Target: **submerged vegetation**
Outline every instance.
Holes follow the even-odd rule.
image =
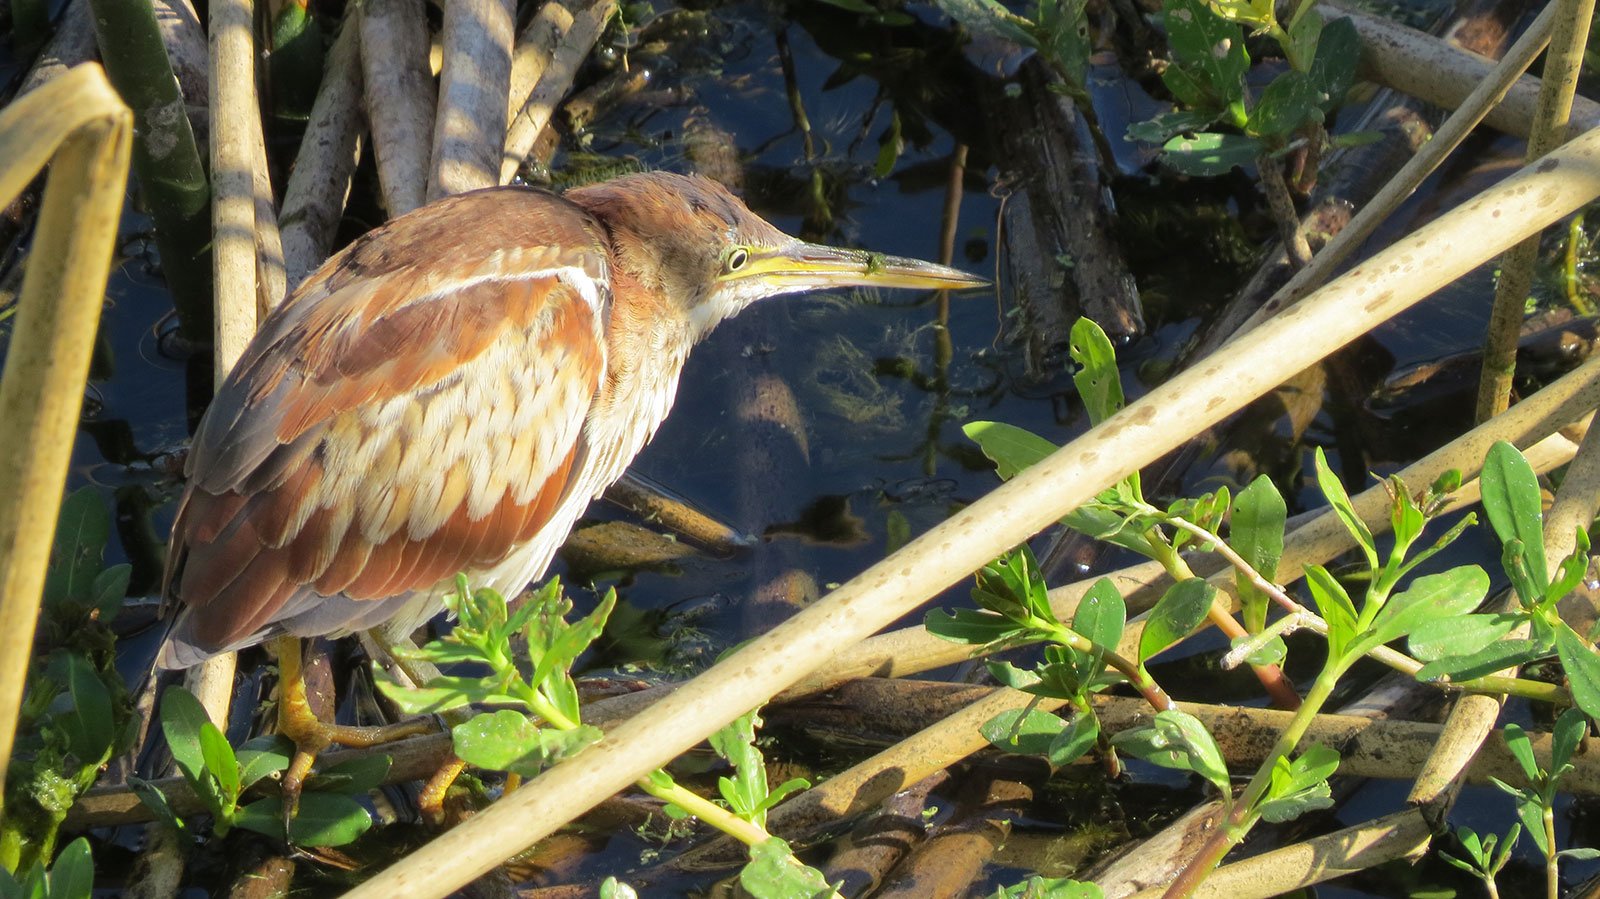
[[[1600,660],[1590,532],[1600,504],[1600,457],[1585,429],[1600,396],[1590,241],[1583,211],[1600,193],[1600,111],[1575,91],[1593,3],[1554,0],[1492,68],[1435,39],[1329,3],[1246,0],[938,0],[937,5],[845,0],[685,8],[598,0],[300,3],[69,0],[56,23],[38,0],[0,6],[14,68],[40,62],[0,112],[0,336],[7,356],[0,411],[0,899],[259,888],[263,894],[610,896],[642,895],[1087,897],[1292,894],[1331,880],[1366,895],[1587,895],[1600,858],[1584,812],[1600,789]],[[999,307],[938,293],[908,306],[865,294],[728,326],[641,467],[710,513],[637,482],[611,495],[637,523],[600,522],[569,550],[567,574],[508,597],[458,576],[444,616],[413,638],[310,651],[312,705],[348,724],[426,715],[437,727],[394,744],[323,753],[294,806],[280,790],[295,751],[255,720],[277,677],[260,651],[218,656],[179,685],[150,672],[161,625],[162,545],[179,479],[178,413],[145,432],[111,417],[229,369],[265,312],[357,232],[436,198],[514,180],[564,187],[657,166],[721,180],[807,237],[995,268]],[[1481,122],[1530,139],[1527,166],[1462,201],[1449,170],[1416,203],[1401,205]],[[1454,109],[1426,142],[1401,143],[1376,82]],[[165,282],[150,319],[127,318],[134,282]],[[1493,283],[1516,296],[1479,355]],[[1548,43],[1542,88],[1511,85]],[[1340,264],[1374,233],[1385,245],[1336,279]],[[1453,282],[1457,309],[1412,309]]]

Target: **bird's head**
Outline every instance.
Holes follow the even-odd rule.
[[[906,258],[808,243],[787,235],[752,212],[717,182],[698,177],[655,172],[631,175],[571,191],[566,196],[595,215],[609,230],[614,250],[613,282],[642,288],[688,323],[696,341],[718,323],[759,299],[809,290],[858,286],[951,289],[984,285],[985,280],[949,267]]]

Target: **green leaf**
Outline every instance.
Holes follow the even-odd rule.
[[[1522,727],[1514,723],[1507,723],[1503,730],[1503,739],[1509,751],[1517,762],[1524,775],[1531,783],[1538,784],[1541,779],[1541,771],[1533,751],[1530,738]]]
[[[1529,556],[1521,540],[1513,538],[1504,542],[1502,546],[1502,567],[1506,571],[1522,607],[1526,609],[1536,608],[1541,598],[1546,592],[1546,587],[1536,580],[1528,566]]]
[[[175,761],[192,783],[198,781],[205,764],[200,735],[202,726],[212,723],[197,699],[181,687],[172,687],[162,693],[160,712],[163,731]]]
[[[1284,72],[1272,81],[1261,94],[1251,114],[1248,129],[1252,135],[1274,142],[1280,141],[1307,123],[1322,120],[1322,113],[1318,103],[1321,95],[1316,86],[1307,75],[1291,69]]]
[[[135,795],[152,813],[156,820],[181,833],[185,832],[185,827],[163,794],[149,781],[130,775],[128,779],[128,784]]]
[[[1091,713],[1084,713],[1080,711],[1072,720],[1068,726],[1052,738],[1047,748],[1045,755],[1050,765],[1054,768],[1059,769],[1077,760],[1089,752],[1094,746],[1100,734],[1100,728],[1097,716]]]
[[[1315,8],[1299,14],[1298,21],[1292,22],[1289,31],[1289,44],[1284,47],[1287,56],[1299,69],[1306,70],[1310,62],[1315,59],[1320,36],[1326,23],[1323,17]]]
[[[1067,729],[1067,723],[1057,715],[1037,709],[1026,708],[1005,711],[988,720],[980,729],[980,733],[997,749],[1013,754],[1047,757],[1056,736]]]
[[[109,624],[120,611],[126,596],[132,572],[132,566],[128,564],[119,564],[104,569],[95,577],[91,589],[93,607],[98,613],[98,621],[103,624]]]
[[[734,777],[719,778],[719,789],[728,805],[739,817],[765,824],[759,818],[762,801],[767,797],[767,784],[763,757],[754,745],[756,728],[759,722],[756,711],[752,710],[710,735],[708,741],[716,753],[734,768]]]
[[[1095,651],[1085,656],[1077,671],[1078,679],[1085,682],[1097,675],[1102,667],[1105,653],[1116,651],[1126,624],[1126,609],[1124,600],[1115,586],[1108,578],[1102,578],[1092,585],[1080,602],[1073,619],[1072,630],[1095,644]]]
[[[1292,820],[1309,811],[1328,808],[1334,805],[1329,784],[1324,782],[1304,790],[1268,799],[1258,806],[1257,812],[1263,820],[1273,823],[1280,823]]]
[[[901,131],[901,122],[898,112],[892,112],[889,128],[881,138],[874,169],[874,176],[879,179],[887,178],[893,171],[895,165],[904,149],[905,144]]]
[[[1086,0],[1036,0],[1035,26],[1032,30],[1040,42],[1047,59],[1074,91],[1084,92],[1092,47],[1087,21]]]
[[[1356,637],[1357,613],[1352,601],[1342,585],[1321,565],[1311,564],[1305,566],[1305,581],[1319,613],[1327,624],[1328,632],[1329,658],[1342,658],[1347,648]]]
[[[264,778],[283,771],[289,767],[294,749],[293,745],[287,738],[280,735],[270,735],[249,740],[239,748],[236,754],[240,780],[240,789],[245,790]]]
[[[1059,449],[1055,444],[1024,429],[998,422],[978,421],[963,425],[963,431],[967,437],[977,443],[981,451],[996,464],[998,474],[1003,480],[1007,480]]]
[[[1084,883],[1064,878],[1049,878],[1033,875],[1021,883],[998,888],[989,899],[1104,899],[1104,894],[1098,886],[1092,883]]]
[[[1558,717],[1552,729],[1552,746],[1550,771],[1553,777],[1559,777],[1559,773],[1564,772],[1582,741],[1587,734],[1588,723],[1582,709],[1569,708]]]
[[[410,687],[400,683],[377,668],[374,677],[379,689],[407,714],[431,714],[481,703],[500,704],[522,704],[518,698],[499,691],[496,685],[484,678],[446,675],[433,679],[426,686]]]
[[[786,843],[777,837],[773,837],[750,848],[750,861],[739,873],[739,884],[756,899],[811,899],[830,896],[834,892],[822,873],[799,863]]]
[[[1519,666],[1535,660],[1543,655],[1536,641],[1522,639],[1497,641],[1476,652],[1442,658],[1426,663],[1417,673],[1416,678],[1422,682],[1430,682],[1442,679],[1458,682],[1492,674],[1509,667]]]
[[[1028,20],[1012,13],[996,0],[936,0],[938,7],[973,33],[996,37],[1027,48],[1039,49],[1039,43],[1031,32]]]
[[[1374,647],[1405,636],[1427,620],[1467,615],[1481,604],[1489,587],[1489,576],[1477,565],[1465,565],[1441,573],[1421,576],[1413,580],[1407,590],[1391,597],[1374,619],[1371,629],[1359,642],[1360,651],[1365,652]]]
[[[1028,630],[1020,627],[1010,620],[1000,615],[985,611],[966,609],[943,610],[934,608],[925,615],[924,624],[929,633],[948,641],[970,645],[983,646],[1004,642],[1037,642],[1042,636],[1030,638]]]
[[[1153,559],[1157,555],[1154,547],[1135,524],[1120,510],[1097,500],[1078,507],[1060,519],[1064,525],[1094,539],[1107,542]],[[1129,479],[1137,479],[1136,472]],[[1100,494],[1103,499],[1108,494]]]
[[[1114,349],[1108,337],[1098,324],[1086,317],[1080,317],[1073,325],[1069,339],[1069,351],[1072,358],[1080,367],[1072,376],[1080,397],[1093,424],[1100,424],[1124,406],[1124,398]]]
[[[1170,587],[1150,612],[1139,643],[1139,661],[1142,663],[1187,636],[1205,617],[1212,605],[1216,590],[1202,578],[1186,578]]]
[[[896,552],[911,541],[912,535],[910,522],[903,512],[897,509],[889,510],[885,523],[886,534],[884,554],[890,555]]]
[[[1202,132],[1189,136],[1173,137],[1163,145],[1162,163],[1181,173],[1198,177],[1211,177],[1226,174],[1236,167],[1248,167],[1265,150],[1260,141],[1248,136],[1207,132]]]
[[[51,899],[91,899],[95,873],[90,846],[86,838],[79,837],[67,845],[58,855],[48,877],[48,894]]]
[[[1223,757],[1213,738],[1198,719],[1180,710],[1168,709],[1157,713],[1150,726],[1121,732],[1112,738],[1113,745],[1134,756],[1164,767],[1190,771],[1199,774],[1225,794],[1230,791],[1231,785]]]
[[[1511,632],[1525,619],[1523,615],[1498,613],[1462,615],[1425,621],[1413,629],[1407,643],[1412,656],[1423,662],[1430,662],[1452,655],[1464,655],[1478,652]]]
[[[110,537],[111,517],[103,496],[94,487],[84,487],[72,492],[63,500],[59,515],[51,559],[47,571],[44,598],[45,606],[58,606],[67,603],[85,608],[93,607],[96,597],[92,586],[101,572],[104,549]]]
[[[1576,705],[1591,718],[1600,719],[1600,655],[1596,655],[1596,650],[1566,624],[1562,622],[1556,630],[1556,648],[1568,681],[1568,686]]]
[[[600,739],[604,734],[597,728],[585,724],[571,731],[538,726],[536,722],[520,712],[504,709],[479,715],[455,727],[452,732],[454,752],[464,761],[481,768],[513,772],[525,777],[534,777],[550,765],[577,752]]]
[[[1315,452],[1315,465],[1318,484],[1326,499],[1348,531],[1354,536],[1365,554],[1370,568],[1376,570],[1380,567],[1373,535],[1365,523],[1356,513],[1342,483],[1329,467],[1323,449],[1319,446]]]
[[[1543,826],[1543,808],[1540,802],[1527,799],[1521,799],[1516,803],[1518,817],[1544,857],[1551,855],[1552,848],[1549,844],[1547,835]]]
[[[338,847],[354,841],[371,827],[372,819],[366,809],[352,797],[340,793],[306,792],[301,796],[297,812],[291,823],[291,843],[300,846]],[[284,836],[282,797],[274,795],[253,802],[241,809],[234,822],[236,826],[282,840]]]
[[[1354,80],[1357,63],[1361,55],[1361,39],[1351,19],[1341,17],[1325,25],[1318,36],[1316,54],[1310,70],[1310,79],[1320,92],[1320,103],[1323,110],[1329,112],[1341,105]]]
[[[1128,140],[1151,144],[1162,144],[1177,135],[1204,130],[1216,121],[1218,114],[1216,109],[1182,109],[1160,114],[1148,120],[1129,125],[1125,132]]]
[[[1164,0],[1163,18],[1172,55],[1177,67],[1193,80],[1216,105],[1230,109],[1235,124],[1243,124],[1244,79],[1249,69],[1249,58],[1245,49],[1244,36],[1239,27],[1219,17],[1204,0]],[[1194,107],[1202,104],[1187,103]]]
[[[240,788],[240,771],[235,755],[225,736],[214,724],[207,720],[200,726],[199,739],[202,755],[206,768],[217,780],[224,802],[223,813],[229,812],[238,799]]]
[[[1498,441],[1488,451],[1479,479],[1483,506],[1492,526],[1503,543],[1518,539],[1522,547],[1521,556],[1538,592],[1523,598],[1529,603],[1537,602],[1549,581],[1544,555],[1542,501],[1537,477],[1521,453],[1509,443]]]
[[[1262,474],[1235,497],[1230,516],[1229,546],[1269,583],[1276,579],[1278,564],[1282,556],[1287,515],[1286,504],[1270,478]],[[1258,630],[1264,625],[1268,598],[1246,575],[1239,571],[1235,576],[1236,587],[1245,611],[1247,623],[1252,630]]]
[[[1544,599],[1547,604],[1554,604],[1578,587],[1586,575],[1589,563],[1590,542],[1586,531],[1581,526],[1575,529],[1575,539],[1574,550],[1560,562],[1554,579],[1545,591]]]
[[[54,672],[64,682],[71,700],[71,708],[58,713],[53,711],[52,717],[67,740],[67,748],[85,765],[96,766],[108,756],[116,736],[114,728],[115,722],[111,697],[104,683],[88,658],[77,652],[64,652],[53,656],[52,667],[57,663],[66,670]]]
[[[1280,664],[1287,656],[1287,645],[1281,637],[1274,636],[1269,640],[1257,647],[1244,658],[1244,662],[1252,666],[1263,666]],[[1230,642],[1230,649],[1236,649],[1242,644],[1255,638],[1250,634],[1245,634],[1234,638]]]
[[[307,784],[307,788],[327,792],[336,792],[354,795],[362,794],[381,786],[392,765],[392,759],[387,755],[377,754],[347,760],[317,773]]]

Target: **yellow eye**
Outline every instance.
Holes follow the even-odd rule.
[[[739,271],[747,264],[750,258],[750,253],[748,249],[744,247],[735,247],[727,255],[724,266],[726,272],[730,273]]]

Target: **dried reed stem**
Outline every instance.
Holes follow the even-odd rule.
[[[360,10],[360,45],[366,109],[383,111],[369,120],[385,207],[392,218],[422,206],[426,192],[430,142],[434,128],[435,91],[429,62],[430,42],[423,0],[366,0]]]
[[[1340,0],[1324,0],[1331,12],[1351,19],[1362,39],[1362,61],[1358,75],[1444,108],[1456,108],[1490,74],[1493,62],[1435,37],[1366,12],[1340,5]],[[1483,122],[1490,127],[1513,136],[1527,137],[1532,126],[1542,82],[1534,76],[1524,76],[1511,87],[1503,101],[1489,112]],[[1575,135],[1600,125],[1600,103],[1578,96],[1574,102],[1572,123],[1568,133]]]
[[[0,804],[14,739],[52,543],[119,222],[131,151],[133,117],[97,66],[86,64],[13,102],[0,117],[0,205],[9,204],[49,161],[50,173],[43,199],[0,386],[0,486],[0,621],[7,623],[0,631]]]
[[[496,165],[503,144],[507,121],[506,109],[515,23],[515,0],[453,0],[445,6],[443,34],[443,64],[433,139],[427,196],[429,201],[457,193],[498,184]]]
[[[1556,12],[1556,0],[1552,0],[1543,12],[1421,148],[1364,208],[1294,276],[1242,324],[1236,333],[1243,333],[1321,285],[1418,186],[1500,102],[1548,43]]]
[[[557,43],[553,53],[509,128],[506,138],[500,173],[500,184],[509,183],[547,125],[556,107],[570,90],[576,74],[602,33],[606,24],[617,9],[616,0],[580,0],[566,33]]]
[[[359,157],[364,120],[360,105],[362,89],[359,13],[348,14],[327,56],[323,80],[286,187],[280,218],[287,291],[291,291],[330,254]]]

